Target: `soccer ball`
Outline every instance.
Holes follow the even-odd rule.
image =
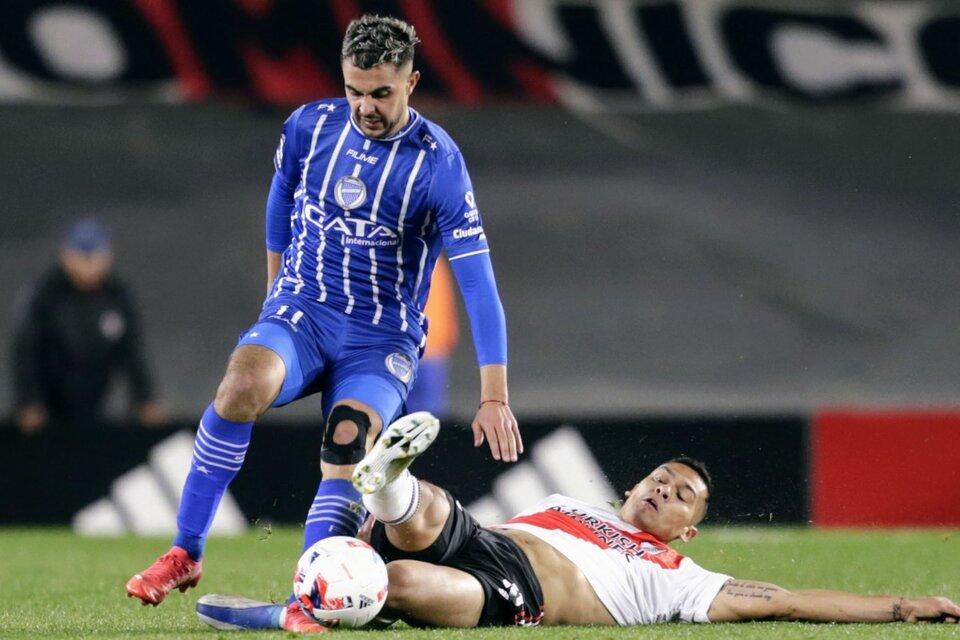
[[[293,581],[293,592],[304,612],[323,625],[355,628],[364,625],[378,615],[386,601],[388,586],[388,576],[385,562],[370,545],[358,539],[345,536],[336,536],[321,540],[310,547],[304,552],[298,562]]]

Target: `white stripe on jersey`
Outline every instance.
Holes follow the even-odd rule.
[[[376,258],[376,252],[374,248],[369,249],[369,255],[371,263],[371,270],[369,278],[372,285],[372,298],[377,309],[376,310],[371,324],[378,325],[383,311],[383,307],[379,300],[379,285],[376,277],[378,265]]]
[[[325,302],[327,295],[327,290],[322,278],[322,256],[326,247],[326,236],[321,227],[320,232],[320,241],[317,248],[316,257],[318,265],[317,281],[320,289],[320,294],[317,299],[320,302]]]
[[[355,302],[354,298],[350,291],[349,266],[351,251],[349,248],[345,248],[342,264],[343,287],[343,291],[348,301],[346,308],[344,312],[349,315],[352,312]]]
[[[379,182],[373,203],[371,209],[371,221],[376,222],[382,194],[386,184],[389,175],[392,168],[395,157],[401,141],[397,140],[392,147]]]
[[[307,225],[305,220],[303,230],[294,243],[296,256],[294,260],[293,269],[295,277],[292,279],[295,284],[293,292],[297,294],[305,284],[300,272],[303,254],[303,247],[307,232]],[[310,166],[310,161],[314,154],[319,136],[322,128],[328,116],[324,115],[319,118],[312,134],[311,141],[310,151],[305,161],[303,171],[301,177],[301,185],[306,185],[308,173]],[[281,289],[279,286],[274,295],[278,295]]]
[[[397,224],[398,228],[398,236],[402,239],[404,222],[409,203],[410,195],[416,178],[422,165],[423,160],[426,154],[426,150],[421,150],[418,155],[410,175],[408,179]],[[408,328],[407,313],[407,308],[402,299],[401,288],[403,280],[403,273],[402,269],[403,263],[402,249],[403,245],[402,240],[397,249],[397,261],[398,277],[395,284],[396,298],[400,305],[401,331],[406,332]]]
[[[318,202],[323,203],[333,170],[338,159],[346,137],[350,130],[349,123],[343,129],[335,147],[330,156],[325,176],[318,197]]]
[[[305,160],[304,167],[301,178],[301,185],[307,185],[307,177],[310,165],[311,158],[313,157],[316,147],[320,132],[328,116],[324,115],[319,118],[312,135],[310,151]]]
[[[413,299],[416,300],[425,269],[425,265],[428,254],[426,245],[424,245],[418,267],[418,272],[413,293]],[[422,326],[424,321],[425,313],[421,311],[418,318],[418,323]]]
[[[421,259],[419,263],[419,268],[412,296],[412,300],[417,300],[425,271],[424,267],[428,252],[428,248],[424,242],[421,254]],[[432,222],[433,211],[428,211],[421,228],[420,235],[422,239],[426,234],[426,230]],[[426,315],[421,309],[418,320],[420,326],[423,326]]]
[[[300,271],[303,258],[303,249],[309,228],[308,215],[308,210],[312,205],[306,204],[301,208],[302,224],[302,229],[294,244],[295,246],[295,256],[293,268],[294,272],[294,280],[296,284],[292,292],[297,295],[305,284]],[[307,201],[306,195],[303,202]]]
[[[489,249],[479,250],[462,254],[452,257],[448,257],[448,261],[452,261],[471,256],[487,253],[489,253]]]
[[[395,156],[400,145],[401,141],[397,140],[392,147],[379,182],[374,200],[371,206],[371,222],[376,223],[382,194],[389,175],[392,169]],[[376,275],[378,268],[375,250],[371,248],[369,252],[371,264],[369,278],[372,285],[371,296],[376,308],[372,324],[378,325],[382,314],[383,308],[379,300],[379,287]]]
[[[323,182],[316,201],[322,206],[332,173],[346,137],[350,130],[349,125],[346,125],[343,129],[329,160]],[[316,257],[317,266],[316,271],[316,281],[320,290],[320,295],[317,300],[323,303],[326,299],[327,295],[326,287],[323,281],[323,253],[326,246],[326,236],[321,224],[319,228],[320,241],[318,245]],[[306,232],[307,225],[305,220],[304,228]]]

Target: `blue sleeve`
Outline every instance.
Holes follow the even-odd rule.
[[[275,173],[271,185],[266,204],[266,246],[270,251],[283,252],[290,243],[290,216],[294,205],[293,194],[300,180],[300,161],[297,142],[297,124],[304,107],[300,107],[290,115],[284,124],[282,134],[274,158]]]
[[[479,365],[496,364],[507,364],[507,341],[505,316],[497,289],[489,253],[483,252],[457,257],[450,257],[450,264],[459,286],[469,318]]]
[[[287,189],[280,174],[276,173],[273,178],[267,199],[266,208],[266,245],[267,249],[274,252],[281,253],[290,245],[291,237],[290,215],[294,205],[292,192]]]
[[[471,255],[488,251],[488,245],[470,177],[460,151],[455,150],[438,161],[435,166],[429,194],[429,203],[432,211],[436,212],[443,245],[448,257],[452,260],[460,256]]]

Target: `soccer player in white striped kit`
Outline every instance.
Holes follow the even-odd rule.
[[[385,425],[397,418],[414,380],[429,326],[423,312],[433,267],[441,250],[445,250],[459,285],[471,323],[481,377],[479,407],[472,425],[476,447],[487,441],[494,459],[513,462],[523,450],[518,424],[508,404],[506,325],[473,187],[461,153],[447,133],[407,105],[421,74],[413,69],[414,46],[419,42],[413,26],[394,18],[366,15],[347,26],[341,57],[346,97],[320,100],[299,107],[286,121],[275,158],[275,172],[266,205],[268,293],[259,320],[243,335],[231,357],[215,398],[202,417],[178,515],[178,533],[169,552],[127,583],[128,594],[157,606],[174,587],[183,591],[199,582],[205,538],[223,493],[243,463],[255,420],[266,411],[319,390],[326,422],[321,457],[322,480],[305,522],[304,548],[329,535],[355,535],[366,513],[349,477]],[[290,630],[310,630],[313,624],[295,604],[262,625],[276,624]]]

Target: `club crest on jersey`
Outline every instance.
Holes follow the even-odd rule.
[[[404,383],[408,383],[412,380],[413,374],[413,363],[410,357],[400,352],[394,352],[386,357],[385,362],[387,369],[399,380]]]
[[[358,178],[351,175],[340,177],[334,187],[334,195],[337,202],[344,210],[349,210],[354,209],[362,205],[366,198],[367,192],[365,184]]]

